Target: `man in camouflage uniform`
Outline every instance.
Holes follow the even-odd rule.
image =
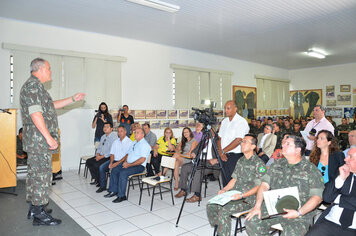
[[[281,149],[281,143],[283,138],[283,134],[280,128],[280,124],[278,122],[274,122],[273,125],[273,131],[272,131],[277,137],[277,142],[275,148],[276,149]]]
[[[305,235],[312,223],[313,216],[315,215],[315,208],[322,202],[322,194],[324,187],[321,174],[314,165],[303,157],[306,146],[305,140],[297,136],[292,135],[281,145],[283,146],[282,153],[285,157],[274,162],[262,178],[257,193],[256,203],[254,207],[247,216],[245,222],[248,235],[270,235],[269,230],[272,225],[279,223],[283,226],[283,235],[294,236],[301,235]],[[261,217],[266,218],[268,215],[263,199],[263,192],[270,190],[297,186],[299,192],[300,206],[299,210],[284,209],[287,214],[274,218],[261,219]]]
[[[51,210],[46,210],[45,207],[48,203],[49,199],[48,195],[51,184],[52,173],[52,154],[58,152],[58,124],[57,115],[55,109],[61,108],[72,103],[83,99],[86,94],[78,93],[71,97],[57,101],[53,101],[51,97],[44,87],[43,83],[51,81],[51,72],[49,63],[42,58],[36,58],[31,63],[31,76],[23,85],[20,92],[20,99],[23,129],[23,147],[28,156],[28,172],[26,184],[26,191],[27,189],[26,199],[30,204],[30,208],[28,214],[29,219],[33,217],[33,225],[56,225],[61,223],[60,220],[52,218],[50,214]]]
[[[338,125],[337,128],[338,135],[339,145],[342,150],[345,150],[348,146],[348,135],[351,130],[351,128],[349,124],[347,124],[347,120],[346,118],[342,118],[342,124]]]
[[[233,200],[223,206],[216,204],[207,204],[207,213],[210,224],[215,227],[217,226],[217,233],[219,236],[230,235],[231,231],[231,215],[235,213],[251,209],[255,202],[255,194],[260,183],[260,177],[267,171],[264,163],[254,152],[257,142],[256,137],[248,134],[243,139],[241,143],[241,149],[244,155],[244,156],[239,159],[232,174],[232,178],[226,186],[217,193],[220,194],[232,189],[240,191],[242,194],[235,194]],[[240,199],[246,200],[244,202]]]

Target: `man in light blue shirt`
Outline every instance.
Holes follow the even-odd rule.
[[[118,128],[118,133],[119,139],[116,139],[113,143],[111,147],[110,154],[110,160],[109,160],[104,163],[99,167],[100,179],[100,188],[95,192],[99,193],[102,192],[107,189],[106,188],[107,184],[106,172],[108,172],[110,168],[114,174],[114,170],[119,164],[123,162],[123,158],[128,152],[131,147],[133,142],[126,136],[126,130],[124,126],[120,125]],[[113,184],[116,185],[117,183],[117,179],[115,174],[110,176],[109,194],[105,195],[105,197],[111,197],[116,195],[117,194],[113,194],[112,195],[113,191],[110,192],[110,188]]]
[[[113,124],[109,122],[106,122],[103,129],[105,134],[101,137],[99,146],[98,147],[96,152],[96,156],[87,160],[86,164],[90,171],[93,180],[95,181],[90,184],[96,184],[98,188],[99,186],[99,169],[100,165],[109,160],[110,155],[110,151],[112,144],[118,137],[116,132],[112,132],[113,130]]]
[[[151,147],[144,138],[144,132],[142,128],[136,128],[135,135],[135,141],[129,151],[127,155],[123,158],[123,162],[119,164],[115,173],[111,173],[111,175],[118,175],[117,192],[117,198],[112,202],[116,203],[121,202],[127,200],[126,195],[126,191],[128,176],[140,173],[144,171],[149,154],[150,156]]]

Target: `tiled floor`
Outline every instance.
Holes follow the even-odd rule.
[[[103,197],[107,192],[97,193],[95,192],[97,188],[89,184],[90,180],[78,175],[76,171],[63,172],[63,180],[59,181],[53,187],[50,197],[54,201],[83,228],[91,235],[102,235],[153,236],[182,235],[186,236],[195,235],[199,235],[204,236],[213,234],[213,230],[207,221],[206,210],[205,206],[208,200],[216,194],[219,188],[217,181],[208,183],[207,197],[203,199],[200,206],[196,203],[186,203],[184,207],[178,227],[175,227],[176,222],[183,199],[175,199],[175,206],[172,205],[170,193],[163,193],[163,200],[156,194],[152,213],[150,210],[150,198],[147,193],[147,191],[143,192],[142,204],[138,206],[139,196],[139,189],[130,190],[129,200],[119,203],[112,203],[113,198],[108,199]],[[236,220],[232,220],[232,228],[234,228]],[[238,235],[248,235],[244,232]]]

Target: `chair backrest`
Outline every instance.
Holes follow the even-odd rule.
[[[95,144],[95,151],[97,149],[100,143],[101,142],[96,141]]]
[[[170,169],[174,169],[175,165],[175,163],[176,159],[172,157],[164,156],[162,156],[161,162],[161,166],[164,167],[166,167]]]

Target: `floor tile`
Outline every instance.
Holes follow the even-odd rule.
[[[178,222],[179,227],[181,227],[189,231],[196,229],[208,224],[208,221],[201,218],[197,216],[190,214],[191,215],[182,216],[180,219],[179,224]],[[176,223],[176,220],[172,220],[169,222],[173,223]]]
[[[63,200],[67,201],[68,200],[76,199],[80,199],[84,197],[86,197],[86,195],[80,191],[76,191],[74,192],[64,193],[59,195],[59,198],[60,196]]]
[[[87,205],[75,208],[73,208],[81,214],[81,215],[86,216],[92,215],[100,212],[107,211],[108,209],[100,204],[99,203],[95,203],[97,204]]]
[[[92,236],[105,236],[105,234],[104,234],[95,227],[93,227],[85,230]]]
[[[111,223],[99,226],[97,228],[106,235],[109,236],[113,236],[122,235],[126,234],[130,232],[137,231],[139,228],[125,220],[119,220],[121,221],[116,221]]]
[[[73,219],[84,229],[87,229],[93,227],[93,225],[87,220],[83,217],[81,217]]]
[[[85,218],[95,226],[97,226],[109,223],[123,219],[121,217],[111,211],[106,211],[104,212],[99,213],[89,216],[88,216]]]
[[[168,221],[175,219],[177,219],[177,218],[179,214],[179,210],[178,208],[170,207],[168,208],[162,209],[155,211],[153,211],[153,215],[154,214],[162,218],[167,220]],[[182,214],[182,216],[189,214],[183,211]]]
[[[82,217],[82,215],[74,209],[68,209],[64,211],[70,216],[70,217],[74,219]]]
[[[158,216],[154,215],[150,213],[145,213],[147,214],[144,214],[125,219],[133,224],[137,225],[141,228],[144,228],[161,223],[165,221],[166,220]]]
[[[78,198],[65,201],[70,205],[70,206],[74,208],[86,205],[90,205],[95,204],[98,202],[89,197],[85,196],[86,197]]]
[[[140,207],[133,205],[130,206],[123,207],[115,210],[114,211],[115,213],[119,215],[123,218],[125,219],[128,218],[139,215],[147,213],[148,212]],[[114,203],[117,204],[122,204],[120,203]]]
[[[175,224],[169,222],[165,222],[160,224],[145,228],[144,231],[150,234],[156,236],[179,235],[188,231],[180,227],[175,227]]]
[[[137,230],[139,231],[134,231],[130,233],[126,234],[123,235],[125,236],[151,236],[151,235],[142,230]]]

